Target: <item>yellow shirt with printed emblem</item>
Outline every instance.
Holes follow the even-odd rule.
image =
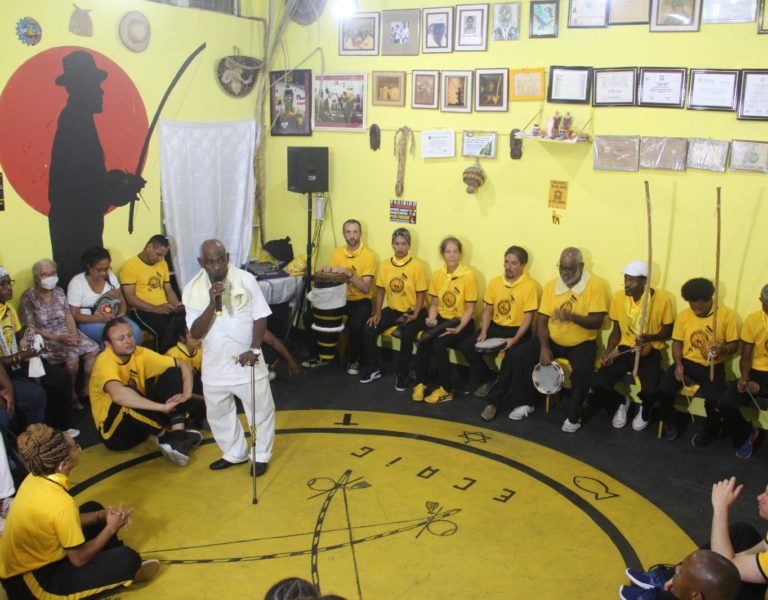
[[[10,354],[10,350],[13,346],[13,341],[16,334],[21,328],[21,323],[15,309],[11,303],[0,304],[0,325],[2,328],[2,335],[3,335]],[[0,347],[0,355],[5,355],[1,346]]]
[[[203,351],[202,347],[195,351],[194,354],[190,354],[188,348],[179,341],[175,346],[167,350],[164,355],[179,359],[190,365],[195,373],[200,372],[201,368]]]
[[[760,371],[768,371],[768,316],[762,309],[749,315],[744,322],[741,333],[741,338],[744,343],[754,344],[751,368]]]
[[[522,323],[526,312],[535,311],[538,306],[538,291],[534,282],[525,272],[515,282],[511,283],[502,275],[494,278],[490,281],[485,293],[484,302],[493,307],[493,314],[492,321],[498,325],[506,327],[519,327]]]
[[[556,288],[558,279],[552,280],[545,286],[539,311],[543,315],[551,317],[555,310],[560,310],[581,316],[587,316],[592,313],[608,313],[607,298],[607,292],[601,280],[590,276],[586,284],[581,286],[577,284],[573,289],[567,289],[562,293],[557,293]],[[562,346],[571,347],[587,341],[594,341],[600,333],[600,329],[588,329],[569,321],[566,322],[550,318],[548,324],[549,336],[556,343]],[[580,292],[576,290],[582,288]]]
[[[712,344],[712,327],[713,315],[711,314],[703,318],[697,317],[691,309],[687,308],[680,312],[676,318],[673,330],[672,339],[683,343],[683,358],[705,366],[709,365],[708,361],[702,354],[700,349],[702,346],[707,347]],[[717,313],[717,324],[716,341],[721,344],[739,340],[736,313],[731,309],[720,306]],[[728,359],[721,356],[715,361],[719,363],[724,362]]]
[[[168,301],[166,295],[164,284],[170,282],[170,275],[168,265],[164,259],[153,265],[146,264],[139,256],[135,256],[125,262],[119,273],[119,278],[121,285],[135,285],[135,296],[147,303],[156,306],[164,304]]]
[[[464,313],[466,302],[477,302],[478,296],[476,278],[471,269],[460,264],[452,273],[448,273],[445,265],[432,275],[428,292],[432,296],[436,297],[438,301],[438,313],[443,319],[461,318]]]
[[[359,248],[351,253],[345,246],[335,249],[331,256],[329,263],[332,268],[337,267],[341,267],[347,270],[351,270],[355,276],[360,278],[368,276],[373,277],[375,274],[375,259],[373,253],[361,243]],[[369,293],[363,293],[350,282],[347,285],[347,300],[354,301],[365,299],[371,299],[373,296],[373,286],[370,286]]]
[[[400,312],[412,312],[415,308],[417,292],[427,292],[427,282],[423,264],[418,260],[409,255],[401,260],[392,257],[381,264],[376,280],[376,286],[385,289],[387,307]]]
[[[609,315],[610,319],[619,323],[621,334],[620,345],[633,346],[639,334],[639,323],[642,313],[642,297],[637,302],[623,291],[615,292],[612,300]],[[664,325],[669,325],[674,322],[673,303],[671,294],[665,290],[657,289],[652,289],[650,299],[650,306],[643,333],[650,334],[658,334]],[[652,348],[665,349],[665,341],[656,341],[651,343]]]

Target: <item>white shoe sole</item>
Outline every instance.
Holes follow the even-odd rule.
[[[189,457],[174,449],[168,444],[162,443],[157,439],[157,445],[161,453],[169,460],[178,466],[182,467],[186,467],[189,461]]]
[[[524,406],[525,412],[523,415],[523,411],[515,412],[519,409],[513,409],[509,415],[509,419],[517,421],[522,420],[526,418],[532,414],[536,409],[532,406]]]

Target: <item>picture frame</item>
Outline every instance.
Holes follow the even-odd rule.
[[[708,24],[747,23],[754,22],[756,17],[758,0],[702,0],[702,22]]]
[[[757,19],[758,25],[758,34],[768,34],[768,18],[766,7],[768,0],[760,0],[760,6]]]
[[[671,32],[698,31],[700,26],[702,0],[651,0],[651,8],[650,31],[655,32]]]
[[[367,73],[327,73],[313,75],[313,95],[314,105],[312,125],[313,130],[366,132],[367,126]]]
[[[731,146],[730,171],[756,172],[768,173],[768,142],[740,140],[731,140]]]
[[[506,112],[508,109],[509,74],[507,68],[496,68],[492,69],[475,69],[475,103],[474,110],[478,112]]]
[[[687,69],[683,68],[653,68],[639,67],[637,102],[638,106],[673,108],[683,108],[685,100]]]
[[[690,138],[688,143],[687,168],[692,169],[707,170],[717,172],[725,172],[731,143],[727,141],[698,138]]]
[[[597,170],[620,171],[639,171],[640,136],[595,136],[594,141],[593,168]]]
[[[420,47],[420,33],[421,13],[420,9],[405,9],[401,10],[384,10],[381,14],[381,56],[396,56],[419,55]]]
[[[519,40],[520,36],[520,23],[521,7],[520,2],[501,2],[493,5],[493,23],[491,33],[491,41],[510,41]]]
[[[623,25],[649,24],[651,4],[650,0],[610,0],[608,22],[608,26]]]
[[[311,124],[312,108],[312,80],[311,69],[300,69],[291,71],[273,71],[269,72],[270,82],[270,119],[272,136],[310,136],[312,132]]]
[[[373,71],[371,87],[372,95],[372,105],[381,106],[405,106],[405,71]]]
[[[547,102],[554,103],[586,104],[590,102],[592,79],[592,67],[551,66],[547,94]]]
[[[340,20],[339,25],[339,55],[362,56],[379,55],[380,12],[366,12],[358,13]]]
[[[497,132],[469,131],[464,131],[462,139],[462,156],[481,158],[496,158],[497,136]]]
[[[738,104],[740,70],[690,69],[689,86],[687,97],[687,108],[693,110],[735,111]]]
[[[555,0],[531,0],[530,5],[529,38],[558,38],[559,11],[559,3]]]
[[[640,169],[650,169],[676,171],[685,171],[687,162],[688,138],[661,137],[647,137],[643,136],[641,140],[640,163]]]
[[[530,68],[528,69],[510,69],[510,101],[530,101],[543,100],[545,97],[545,68]]]
[[[488,27],[488,4],[472,4],[468,5],[456,5],[456,21],[454,47],[454,51],[484,51],[487,49]]]
[[[455,131],[451,130],[428,130],[421,132],[421,142],[419,146],[420,154],[420,158],[450,158],[455,156]]]
[[[453,49],[453,7],[442,7],[440,8],[426,8],[422,9],[422,25],[421,30],[422,44],[421,51],[423,54],[434,53],[450,53]]]
[[[435,70],[414,70],[412,73],[412,83],[411,88],[412,92],[411,103],[411,108],[428,109],[437,109],[439,96],[439,71]]]
[[[609,4],[609,0],[569,0],[568,28],[607,28]]]
[[[468,113],[472,111],[472,85],[473,71],[441,71],[440,92],[440,110],[444,112],[461,112]]]
[[[599,68],[593,69],[593,81],[592,106],[634,106],[637,102],[637,69],[633,66],[623,68]]]
[[[741,77],[737,116],[738,120],[768,120],[768,70],[754,69],[743,69],[741,72]]]

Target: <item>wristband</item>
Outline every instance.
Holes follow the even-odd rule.
[[[250,352],[251,352],[257,356],[257,357],[261,355],[260,348],[252,347],[250,348]]]

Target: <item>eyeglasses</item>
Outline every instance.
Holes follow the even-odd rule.
[[[0,281],[0,286],[14,286],[16,282],[16,280],[10,279],[9,280],[1,282]]]

